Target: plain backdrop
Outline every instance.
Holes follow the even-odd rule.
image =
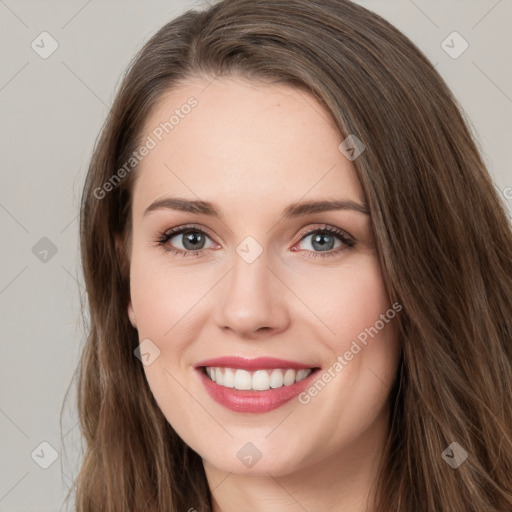
[[[163,24],[190,8],[201,8],[205,3],[182,0],[118,1],[83,0],[51,1],[0,0],[0,120],[1,161],[0,212],[1,243],[0,298],[1,352],[0,363],[0,512],[54,512],[60,509],[65,493],[78,468],[80,440],[72,386],[62,425],[59,420],[64,396],[72,378],[84,339],[80,317],[80,290],[83,286],[79,264],[77,215],[81,189],[94,142],[107,113],[122,74],[137,49]],[[512,134],[512,0],[361,0],[357,2],[383,16],[400,29],[421,48],[442,75],[462,105],[495,183],[512,211],[512,171],[510,165]]]

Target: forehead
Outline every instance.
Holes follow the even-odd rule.
[[[352,164],[337,148],[343,139],[326,109],[309,94],[286,85],[271,85],[224,78],[209,83],[200,79],[192,80],[168,91],[159,101],[148,117],[142,131],[141,141],[151,148],[141,160],[134,192],[133,210],[141,212],[154,199],[169,194],[235,205],[241,199],[245,206],[260,209],[262,204],[272,202],[287,204],[302,199],[347,198],[363,202],[364,198]]]

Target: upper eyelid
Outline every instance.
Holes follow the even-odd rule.
[[[314,227],[310,227],[301,229],[299,238],[295,243],[301,242],[305,238],[312,235],[316,232],[326,231],[339,236],[345,237],[355,242],[355,238],[348,232],[340,228],[324,223],[316,223]],[[164,232],[163,234],[169,240],[189,230],[192,231],[196,230],[202,232],[209,237],[213,242],[213,237],[207,228],[193,224],[190,225],[186,224],[184,225],[175,227]]]
[[[213,238],[208,229],[201,226],[191,225],[182,225],[184,226],[179,226],[170,229],[163,232],[163,235],[169,237],[169,239],[173,237],[184,233],[188,231],[199,231],[205,234],[211,238]]]
[[[298,240],[301,241],[304,237],[309,236],[316,232],[320,232],[324,231],[335,234],[343,236],[352,240],[354,240],[353,236],[343,229],[332,226],[328,224],[324,224],[323,227],[319,227],[307,228],[301,231],[301,238]]]

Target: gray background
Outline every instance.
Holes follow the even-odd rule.
[[[136,51],[161,25],[190,7],[200,7],[204,3],[173,0],[131,1],[70,0],[54,1],[0,0],[1,65],[0,70],[1,161],[0,220],[2,239],[0,275],[0,321],[2,336],[0,371],[0,512],[59,511],[66,491],[78,469],[80,440],[74,403],[74,384],[61,426],[59,418],[64,396],[75,369],[83,339],[79,295],[83,288],[78,252],[77,215],[82,183],[95,138],[106,115],[122,73]],[[511,52],[512,0],[419,0],[369,1],[357,2],[384,16],[415,42],[433,62],[461,102],[495,182],[512,212],[512,173],[510,165],[512,134],[512,65]],[[470,46],[457,58],[450,57],[441,44],[453,31],[458,31]],[[58,49],[45,60],[30,46],[34,40],[41,51],[50,49],[50,40],[37,37],[45,30],[58,42]],[[460,50],[461,40],[446,40],[452,53]],[[58,458],[46,470],[40,466],[52,463],[52,454]]]

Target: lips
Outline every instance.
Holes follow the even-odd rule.
[[[245,412],[258,413],[271,411],[283,405],[299,394],[310,384],[313,377],[320,368],[316,366],[293,361],[267,357],[261,357],[252,359],[234,356],[229,356],[201,361],[195,367],[203,384],[210,396],[218,403],[235,412]]]
[[[305,364],[293,361],[269,357],[247,358],[236,356],[227,356],[225,357],[215,358],[202,361],[196,364],[195,367],[225,367],[249,370],[268,369],[282,368],[303,369],[313,368],[316,365]]]

